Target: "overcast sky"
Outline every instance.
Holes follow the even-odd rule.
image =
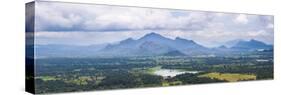
[[[84,45],[113,43],[130,37],[134,39],[137,39],[148,33],[153,32],[158,33],[166,37],[173,39],[179,37],[191,40],[208,47],[216,47],[228,41],[239,39],[247,40],[254,39],[262,41],[268,44],[273,44],[273,16],[238,14],[191,11],[159,9],[114,6],[81,4],[45,2],[37,2],[36,9],[36,44],[61,44]]]

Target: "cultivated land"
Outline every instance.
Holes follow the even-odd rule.
[[[231,82],[235,82],[245,80],[256,80],[256,75],[241,74],[229,73],[217,73],[213,72],[215,73],[209,73],[198,76],[201,77],[207,77],[213,79],[225,80]]]

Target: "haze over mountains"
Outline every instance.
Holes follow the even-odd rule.
[[[268,45],[260,41],[254,40],[246,41],[240,40],[230,47],[230,46],[225,45],[215,48],[208,48],[198,44],[192,40],[185,39],[178,37],[174,39],[170,39],[162,36],[162,35],[152,32],[138,39],[126,38],[128,39],[123,40],[116,44],[99,45],[83,46],[61,45],[36,45],[37,53],[37,57],[80,57],[103,56],[186,56],[203,55],[214,54],[218,55],[223,53],[245,52],[249,52],[258,50],[259,49],[270,50],[274,49],[272,45]]]

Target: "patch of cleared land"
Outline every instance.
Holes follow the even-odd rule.
[[[52,76],[42,76],[40,77],[36,77],[36,79],[42,79],[44,81],[50,81],[57,80],[57,78]]]
[[[231,82],[235,82],[243,80],[256,80],[256,76],[255,75],[245,74],[241,74],[227,73],[218,73],[214,72],[216,73],[209,73],[198,76],[199,77],[206,77],[214,79],[225,80]]]
[[[147,69],[147,73],[150,74],[152,74],[153,76],[154,72],[156,72],[156,71],[161,69],[161,66],[157,66],[152,68]]]

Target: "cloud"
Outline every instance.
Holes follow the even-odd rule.
[[[152,32],[150,31],[133,31],[135,32],[130,31],[114,32],[115,31],[107,32],[81,32],[77,31],[67,32],[50,32],[46,31],[44,32],[36,32],[35,35],[36,38],[35,43],[40,45],[55,44],[74,45],[86,45],[101,44],[116,43],[122,40],[129,38],[138,39],[146,34]]]
[[[178,10],[168,10],[147,8],[125,7],[113,6],[99,5],[95,5],[64,3],[57,3],[39,2],[37,6],[36,15],[36,23],[37,23],[36,27],[37,31],[79,31],[77,30],[84,31],[108,31],[117,30],[115,31],[122,30],[148,30],[146,29],[153,30],[165,29],[174,30],[198,30],[203,28],[206,26],[203,22],[207,21],[211,19],[211,14],[204,12],[193,12]]]
[[[248,17],[247,16],[243,14],[239,14],[235,19],[234,23],[235,22],[241,24],[247,24],[248,22]]]
[[[269,23],[266,27],[269,29],[273,29],[274,27],[275,26],[271,23]]]
[[[227,41],[238,39],[256,39],[271,44],[273,43],[273,20],[273,16],[259,15],[240,14],[207,12],[197,11],[171,10],[147,8],[113,6],[67,3],[60,3],[38,2],[36,6],[36,31],[37,43],[42,44],[68,44],[85,45],[107,43],[112,43],[131,37],[136,39],[150,32],[155,32],[172,39],[176,37],[181,37],[187,39],[193,40],[205,46],[212,47],[218,46]]]
[[[113,31],[136,30],[182,30],[189,31],[215,29],[219,29],[224,31],[233,30],[247,31],[254,30],[259,30],[266,27],[268,23],[272,23],[272,16],[263,16],[240,14],[221,13],[207,12],[195,11],[173,10],[157,9],[149,8],[127,7],[114,6],[102,5],[78,4],[72,3],[60,3],[38,2],[36,8],[36,31],[85,31],[83,32],[91,31]]]

